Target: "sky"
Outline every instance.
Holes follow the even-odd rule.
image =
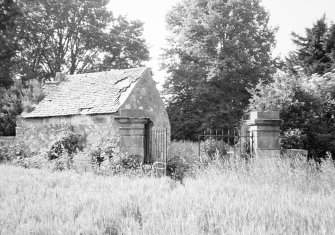
[[[273,51],[273,56],[285,57],[289,51],[294,50],[295,47],[291,40],[290,32],[296,32],[303,36],[306,28],[312,26],[314,22],[325,14],[329,22],[335,22],[335,0],[262,0],[262,4],[270,14],[270,25],[274,27],[279,27],[276,37],[277,44]],[[166,38],[168,34],[166,27],[165,17],[167,13],[179,0],[110,0],[108,7],[115,15],[125,15],[132,20],[137,19],[144,22],[144,31],[143,35],[149,47],[151,60],[145,64],[153,69],[154,79],[159,83],[157,88],[161,89],[161,85],[165,82],[166,72],[159,70],[159,55],[162,53],[161,48],[167,47]]]

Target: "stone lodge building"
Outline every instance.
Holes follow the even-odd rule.
[[[142,67],[130,69],[72,75],[65,75],[58,73],[54,81],[48,82],[43,87],[46,96],[31,113],[24,112],[17,121],[16,140],[36,144],[36,148],[48,148],[52,139],[62,131],[71,130],[84,136],[86,146],[98,144],[113,138],[119,138],[121,151],[143,156],[146,163],[164,159],[167,155],[167,147],[170,141],[170,124],[167,112],[157,89],[150,69]]]

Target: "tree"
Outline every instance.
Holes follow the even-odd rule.
[[[19,48],[19,46],[15,37],[16,35],[15,30],[16,24],[16,20],[20,13],[18,8],[16,4],[13,0],[0,0],[0,87],[8,87],[13,84],[12,73],[11,69],[13,65],[13,58],[15,57],[16,53]]]
[[[15,135],[16,119],[23,111],[30,112],[34,109],[36,105],[43,99],[45,95],[42,89],[41,83],[35,80],[27,82],[28,83],[24,84],[20,81],[15,81],[13,85],[9,88],[0,88],[0,136],[11,136]]]
[[[67,72],[71,74],[122,68],[136,67],[149,58],[148,48],[142,36],[143,28],[143,23],[136,21],[129,21],[123,16],[115,17],[106,8],[107,0],[42,0],[38,1],[24,0],[0,0],[0,86],[7,86],[0,90],[0,135],[15,135],[15,124],[16,116],[20,114],[23,109],[30,111],[43,96],[39,82],[55,76],[56,72]],[[12,77],[19,74],[23,83],[14,82]]]
[[[305,73],[309,75],[316,73],[322,75],[330,71],[335,68],[335,25],[333,22],[329,27],[326,22],[326,18],[324,15],[322,18],[316,21],[312,28],[305,28],[306,36],[301,36],[293,32],[292,35],[293,41],[299,48],[295,51],[291,52],[288,58],[286,59],[288,67],[293,73],[297,73],[296,67],[302,67]]]
[[[141,65],[143,61],[148,60],[148,49],[145,45],[145,41],[142,37],[143,31],[143,23],[139,21],[128,21],[124,16],[120,16],[114,20],[112,28],[107,36],[105,45],[102,50],[108,53],[108,54],[104,56],[103,62],[98,65],[100,71],[109,70],[113,68],[123,69],[133,67],[137,67]]]
[[[21,74],[25,79],[37,78],[41,80],[55,76],[56,72],[63,71],[71,74],[97,70],[100,66],[102,57],[106,55],[114,60],[124,60],[122,66],[118,63],[104,63],[103,69],[120,68],[138,66],[143,61],[148,60],[148,49],[142,36],[143,27],[141,22],[135,21],[128,22],[125,17],[113,17],[112,13],[107,10],[106,5],[109,0],[61,0],[57,1],[47,0],[36,1],[20,0],[19,4],[23,13],[20,23],[23,50],[17,58],[19,62],[17,69],[17,73]],[[119,46],[127,43],[129,46]],[[126,38],[131,34],[132,38]]]
[[[238,123],[251,95],[244,88],[254,86],[259,79],[268,80],[273,70],[273,64],[270,53],[274,43],[274,34],[276,30],[268,26],[269,16],[258,0],[183,0],[170,11],[167,16],[167,23],[171,36],[168,41],[170,47],[165,50],[163,67],[167,70],[169,76],[165,84],[165,91],[172,96],[168,108],[172,129],[172,137],[176,139],[197,139],[197,134],[204,129],[215,129],[232,128],[234,124]]]
[[[20,114],[23,110],[22,104],[20,98],[20,93],[18,90],[16,86],[12,86],[10,89],[0,88],[0,136],[11,136],[15,135],[16,120],[16,116]]]

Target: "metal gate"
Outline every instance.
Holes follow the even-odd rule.
[[[239,156],[243,157],[248,156],[252,156],[254,153],[254,136],[253,132],[249,131],[239,131],[235,129],[231,130],[229,129],[225,131],[221,130],[209,131],[205,131],[198,136],[198,152],[200,157],[202,153],[207,154],[211,158],[213,158],[215,154],[219,154],[220,156],[229,155]]]
[[[156,161],[165,162],[166,163],[168,155],[168,129],[152,129],[150,137],[150,141],[151,145],[150,147],[151,151],[151,159],[152,161]]]

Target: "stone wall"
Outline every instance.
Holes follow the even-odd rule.
[[[121,152],[126,153],[133,155],[137,155],[141,157],[141,161],[143,161],[146,163],[151,162],[150,156],[148,152],[147,140],[146,126],[150,120],[147,118],[142,118],[120,117],[116,117],[116,121],[118,122],[120,126],[119,128]]]
[[[280,132],[280,128],[282,121],[279,117],[279,112],[250,112],[250,120],[247,121],[247,124],[249,127],[250,134],[252,135],[252,143],[251,143],[254,153],[258,157],[280,156],[280,144],[279,140]]]
[[[137,117],[150,118],[151,124],[148,135],[152,135],[152,133],[157,133],[156,130],[163,131],[167,131],[167,136],[163,138],[165,139],[160,141],[164,145],[167,141],[166,145],[170,146],[171,129],[168,114],[157,89],[154,81],[151,77],[150,71],[147,71],[138,82],[129,96],[121,107],[120,110],[120,116],[125,117]],[[156,146],[152,146],[150,147],[152,151],[151,156],[151,161],[165,161],[168,154],[167,152],[165,155],[163,151],[154,151]],[[165,149],[166,146],[163,146],[159,149]],[[155,141],[151,140],[150,143],[155,143]]]
[[[105,114],[101,115],[82,115],[63,117],[37,118],[19,119],[17,122],[16,135],[16,139],[23,142],[29,146],[33,152],[39,152],[48,149],[54,140],[64,131],[71,130],[81,135],[85,141],[86,146],[94,145],[101,143],[111,138],[116,138],[118,135],[118,125],[114,118],[116,116],[109,114]]]
[[[0,145],[9,145],[13,143],[14,143],[15,139],[15,136],[0,136]]]
[[[167,112],[155,84],[154,80],[151,78],[150,71],[146,71],[146,72],[138,82],[129,96],[124,103],[120,108],[120,116],[131,117],[149,117],[153,124],[153,128],[161,129],[162,128],[166,128],[170,129],[170,124]]]

